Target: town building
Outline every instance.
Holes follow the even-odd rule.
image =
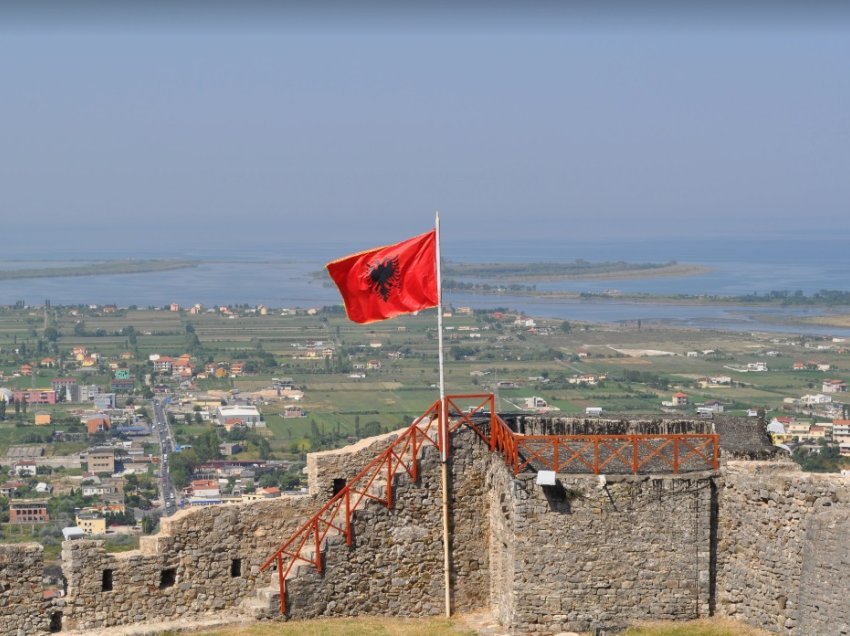
[[[20,403],[25,402],[29,404],[43,404],[52,405],[56,403],[56,392],[52,389],[19,389],[14,391],[13,395],[13,399]]]
[[[113,393],[132,393],[135,388],[135,381],[131,378],[126,379],[117,377],[111,380],[110,388]]]
[[[50,413],[46,412],[36,412],[34,418],[34,424],[37,426],[45,426],[50,425],[52,421],[52,417]]]
[[[17,461],[12,466],[12,473],[17,476],[35,476],[37,473],[37,466],[36,462],[29,460]]]
[[[45,523],[50,521],[46,499],[32,499],[30,500],[11,501],[9,505],[9,522],[13,524],[40,523]]]
[[[229,405],[218,407],[218,424],[229,429],[236,425],[242,425],[249,428],[264,427],[265,423],[261,421],[261,417],[259,412],[256,407],[252,406]]]
[[[115,471],[115,450],[110,447],[98,447],[89,450],[87,454],[88,472],[96,474],[103,473],[113,474]]]
[[[51,386],[57,396],[57,401],[78,402],[79,400],[79,393],[78,384],[76,378],[71,378],[66,377],[62,378],[55,378],[51,380]]]
[[[682,392],[676,392],[672,397],[671,401],[673,406],[683,406],[688,404],[688,395]]]
[[[101,535],[106,533],[106,519],[98,513],[90,511],[81,511],[75,517],[76,526],[82,530],[87,535]]]
[[[92,401],[95,407],[102,410],[113,409],[116,407],[116,397],[115,393],[100,393],[94,397]]]
[[[825,379],[822,383],[822,393],[830,393],[847,392],[847,383],[842,380],[836,379]]]
[[[88,434],[91,435],[100,432],[108,431],[111,427],[111,422],[110,418],[102,414],[87,417],[85,421]]]
[[[191,495],[196,498],[205,499],[214,499],[220,497],[220,489],[218,481],[212,479],[208,480],[201,479],[191,481]]]
[[[80,385],[78,388],[78,399],[73,401],[85,402],[89,402],[93,401],[95,397],[101,393],[101,390],[99,386],[91,384],[92,385]]]

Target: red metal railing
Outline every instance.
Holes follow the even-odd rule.
[[[515,475],[527,469],[596,474],[609,473],[670,472],[674,473],[716,469],[719,465],[719,435],[521,435],[514,432],[495,411],[495,397],[491,394],[464,394],[445,397],[446,422],[449,434],[465,425],[472,429],[488,446],[491,451],[499,453]],[[441,450],[440,422],[443,405],[437,401],[310,518],[260,566],[263,572],[275,563],[278,574],[281,613],[286,611],[285,591],[287,576],[298,563],[314,566],[319,573],[323,570],[322,553],[323,543],[332,532],[343,535],[347,545],[353,546],[352,519],[355,511],[371,499],[392,508],[395,475],[405,472],[414,480],[418,480],[418,455],[423,446],[432,445]],[[472,400],[472,406],[461,408],[460,402]]]
[[[352,513],[368,500],[378,501],[391,508],[393,500],[393,480],[396,473],[404,470],[415,482],[418,478],[418,455],[421,448],[429,444],[440,448],[440,439],[438,425],[441,404],[437,401],[392,443],[353,478],[316,513],[306,522],[261,565],[261,570],[265,570],[275,563],[278,574],[281,613],[285,613],[285,582],[293,567],[300,563],[314,566],[320,573],[323,569],[322,556],[322,545],[332,531],[344,535],[347,545],[352,546]]]
[[[559,472],[574,472],[599,474],[610,473],[670,472],[675,473],[717,469],[719,458],[718,436],[707,434],[683,435],[584,435],[528,436],[514,435],[509,450],[508,464],[513,466],[515,474],[529,468]]]

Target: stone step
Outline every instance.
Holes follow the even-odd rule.
[[[240,608],[244,614],[255,619],[259,619],[279,613],[280,608],[279,601],[279,590],[276,582],[274,587],[258,588],[255,590],[254,595],[243,598],[240,604]]]
[[[277,604],[279,597],[279,591],[277,578],[273,582],[273,586],[269,587],[257,588],[255,591],[255,597],[249,597],[255,600],[264,602],[267,604],[273,601]]]

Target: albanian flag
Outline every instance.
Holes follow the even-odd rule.
[[[439,301],[436,271],[436,229],[394,245],[374,249],[356,254],[328,263],[326,269],[341,293],[349,320],[359,323],[368,323],[423,309],[437,306]]]

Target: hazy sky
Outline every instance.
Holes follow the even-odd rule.
[[[383,243],[427,230],[439,208],[447,235],[480,239],[517,237],[572,238],[713,237],[803,232],[850,233],[850,15],[835,3],[761,4],[683,14],[674,4],[604,4],[604,13],[579,3],[573,11],[555,10],[555,3],[465,5],[464,12],[436,3],[427,10],[400,12],[395,4],[316,4],[308,15],[265,3],[138,3],[136,12],[116,10],[117,3],[93,2],[59,14],[62,3],[38,3],[38,11],[0,8],[0,213],[3,240],[54,241],[84,236],[89,247],[104,239],[138,246],[157,237],[188,245],[317,240]]]

